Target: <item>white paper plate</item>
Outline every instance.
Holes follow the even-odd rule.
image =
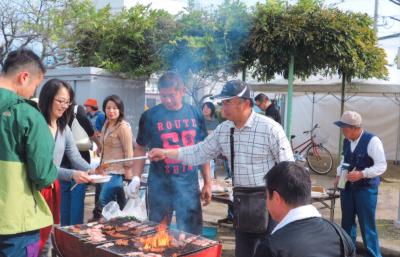
[[[111,177],[110,175],[104,175],[106,176],[95,174],[94,175],[90,175],[91,179],[92,179],[92,183],[105,183],[109,181],[110,181]]]
[[[317,198],[325,196],[328,196],[326,195],[328,194],[314,191],[311,191],[311,197],[313,198]]]

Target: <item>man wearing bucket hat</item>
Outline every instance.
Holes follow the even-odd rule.
[[[174,149],[159,149],[153,148],[148,155],[154,161],[166,158],[177,159],[186,164],[196,165],[205,163],[221,154],[227,157],[233,176],[235,213],[234,218],[236,248],[235,257],[248,257],[253,255],[256,247],[259,242],[264,240],[272,229],[272,226],[268,226],[268,215],[265,204],[265,190],[263,178],[268,171],[277,163],[284,161],[294,161],[293,156],[289,142],[281,126],[277,123],[263,115],[255,113],[252,109],[253,104],[250,94],[250,88],[244,81],[234,80],[226,83],[219,95],[213,98],[222,101],[222,108],[227,121],[222,123],[203,141],[195,145]],[[243,210],[244,204],[240,205],[238,190],[243,187],[247,192],[256,193],[257,197],[249,196],[249,203],[253,209]],[[242,228],[243,222],[249,225]],[[259,222],[258,216],[262,218],[262,222]],[[260,203],[256,207],[255,202]]]
[[[350,235],[355,245],[356,242],[356,228],[355,215],[358,219],[364,244],[366,251],[366,256],[381,256],[375,220],[375,216],[378,192],[378,188],[380,181],[379,176],[385,172],[387,167],[383,146],[381,141],[378,137],[362,128],[362,119],[361,115],[354,111],[345,111],[339,120],[333,123],[340,127],[345,137],[342,152],[343,158],[337,170],[337,174],[334,186],[337,187],[340,176],[345,177],[346,182],[341,192],[342,226],[345,231]],[[347,172],[347,176],[341,172]],[[347,166],[346,170],[342,167]]]

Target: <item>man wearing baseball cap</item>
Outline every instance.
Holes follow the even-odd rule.
[[[347,179],[344,189],[341,190],[342,227],[351,237],[355,245],[356,242],[356,226],[355,217],[357,216],[360,227],[364,245],[366,250],[366,256],[381,256],[375,220],[375,216],[378,192],[378,188],[380,181],[379,176],[386,172],[387,165],[382,142],[378,137],[362,128],[362,118],[360,114],[354,111],[345,111],[339,120],[333,123],[340,127],[345,137],[343,145],[343,158],[337,170],[337,174],[334,186],[336,187],[342,172],[348,172],[347,176],[343,174]],[[348,164],[347,171],[341,168],[343,163]]]
[[[97,132],[101,132],[101,130],[104,124],[105,120],[105,114],[98,110],[98,107],[97,100],[93,98],[89,98],[85,101],[84,105],[86,108],[86,112],[88,116],[91,121],[93,127],[96,131]]]
[[[178,160],[185,164],[194,165],[205,163],[221,154],[227,157],[233,176],[234,194],[233,198],[235,210],[234,217],[234,226],[236,231],[235,242],[235,257],[246,257],[253,256],[256,246],[268,236],[274,225],[269,222],[264,198],[266,193],[263,177],[277,163],[284,161],[294,161],[292,151],[287,138],[281,126],[266,116],[256,113],[252,109],[253,104],[250,94],[250,88],[245,82],[238,80],[227,81],[219,95],[213,98],[222,101],[222,109],[227,120],[218,125],[202,142],[190,146],[172,149],[153,148],[148,155],[154,162],[166,158]],[[238,191],[239,187],[251,193],[257,191],[257,195],[249,195],[249,203],[253,208],[249,209],[247,205],[240,201]],[[243,226],[243,222],[249,225]],[[256,201],[260,205],[254,204]]]

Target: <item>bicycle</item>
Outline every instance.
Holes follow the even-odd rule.
[[[322,174],[321,175],[329,173],[331,171],[333,164],[333,159],[331,154],[322,144],[315,141],[316,135],[314,132],[319,127],[317,123],[312,129],[308,131],[304,131],[303,134],[310,134],[310,138],[303,142],[299,146],[293,147],[292,141],[295,135],[291,135],[291,143],[293,152],[297,159],[302,159],[301,153],[306,152],[305,158],[308,164],[309,168],[318,174]]]

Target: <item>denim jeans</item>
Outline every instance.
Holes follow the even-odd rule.
[[[60,209],[61,221],[61,226],[65,226],[79,224],[83,224],[84,214],[84,204],[85,196],[87,185],[85,184],[80,184],[75,187],[72,191],[70,191],[71,187],[76,183],[72,181],[60,181],[61,189],[61,205]]]
[[[168,225],[171,221],[174,210],[175,211],[176,217],[177,228],[186,232],[198,235],[200,235],[202,231],[202,212],[200,198],[200,192],[198,183],[194,183],[189,179],[185,179],[184,176],[179,177],[167,178],[153,177],[154,173],[149,175],[147,197],[148,201],[149,220],[159,223],[165,219]]]
[[[39,252],[39,230],[22,233],[11,235],[0,235],[0,256],[3,257],[37,257]]]
[[[354,244],[356,243],[356,237],[357,227],[355,217],[357,216],[365,249],[366,249],[366,256],[381,257],[381,255],[375,219],[375,215],[377,202],[378,190],[378,186],[366,187],[358,187],[351,184],[347,189],[341,191],[342,226],[352,239]]]
[[[101,184],[100,194],[99,195],[99,199],[93,212],[94,216],[94,218],[100,218],[103,207],[112,201],[117,201],[120,206],[121,209],[125,206],[126,200],[125,196],[123,194],[124,190],[123,189],[123,175],[109,174],[112,176],[111,177],[110,181],[103,184]]]

